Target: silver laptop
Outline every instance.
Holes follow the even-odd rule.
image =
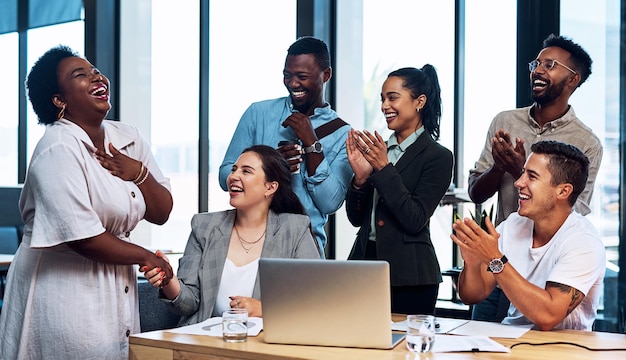
[[[403,339],[404,334],[392,334],[391,323],[390,288],[389,264],[384,261],[358,261],[260,258],[259,270],[263,317],[263,329],[265,342],[272,343],[350,347],[388,349],[392,348]]]

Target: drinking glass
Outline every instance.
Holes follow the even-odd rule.
[[[412,352],[416,352],[423,353],[430,352],[435,340],[435,317],[432,315],[407,315],[407,325],[406,342],[408,349]]]
[[[247,327],[248,317],[248,313],[246,309],[235,308],[223,311],[222,318],[222,322],[223,342],[245,342],[247,339],[248,325]]]

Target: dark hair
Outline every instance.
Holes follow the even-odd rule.
[[[543,48],[550,47],[558,47],[570,53],[574,69],[581,75],[581,79],[577,86],[579,87],[585,82],[592,72],[591,68],[592,64],[592,60],[590,56],[579,44],[575,43],[570,39],[562,36],[555,36],[554,34],[550,34],[543,42]]]
[[[330,54],[327,46],[325,42],[311,36],[304,36],[299,38],[288,48],[287,53],[289,55],[295,55],[312,54],[314,57],[321,71],[323,71],[331,67]]]
[[[276,181],[279,185],[277,190],[274,194],[270,207],[271,210],[277,213],[293,213],[306,215],[305,209],[297,196],[293,191],[292,186],[292,175],[290,171],[289,165],[283,156],[275,149],[269,146],[263,145],[255,145],[246,149],[241,153],[252,152],[257,154],[261,160],[264,173],[267,181],[271,182]]]
[[[440,134],[440,121],[442,109],[440,91],[440,87],[436,70],[432,65],[426,64],[420,69],[407,67],[396,70],[390,73],[387,77],[395,76],[403,79],[403,87],[410,89],[413,99],[417,98],[422,94],[426,95],[427,101],[421,111],[422,115],[422,122],[425,128],[434,139],[438,141]]]
[[[57,68],[59,64],[63,59],[71,57],[78,57],[80,56],[67,46],[59,45],[50,49],[41,56],[35,63],[31,69],[26,82],[26,86],[28,90],[28,95],[34,111],[37,115],[39,124],[52,124],[57,120],[57,116],[60,110],[52,103],[53,95],[60,93],[57,75]]]
[[[580,149],[572,145],[556,141],[540,141],[531,145],[531,150],[533,153],[545,155],[548,160],[547,167],[552,176],[551,184],[554,186],[565,183],[570,183],[573,187],[573,191],[569,198],[569,203],[572,207],[585,187],[588,179],[589,159]]]

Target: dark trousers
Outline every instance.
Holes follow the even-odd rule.
[[[392,313],[407,314],[434,314],[439,288],[438,284],[430,285],[400,286],[391,286],[391,309]],[[368,241],[364,260],[378,260],[376,249],[376,245],[374,241]]]

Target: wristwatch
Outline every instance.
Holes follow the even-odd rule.
[[[487,271],[491,272],[495,274],[502,272],[504,268],[504,266],[508,261],[507,257],[504,255],[500,258],[496,258],[491,260],[488,265],[487,270]]]
[[[317,139],[311,146],[309,146],[303,147],[304,154],[315,153],[322,153],[323,150],[322,145]]]

